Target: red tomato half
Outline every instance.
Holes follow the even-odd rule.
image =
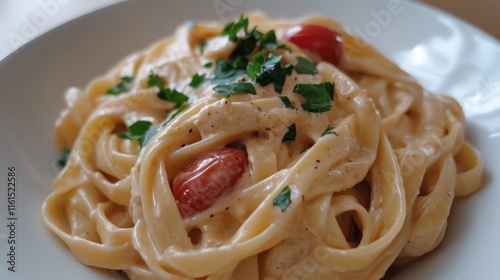
[[[194,161],[183,168],[174,179],[172,185],[172,190],[180,212],[183,217],[189,217],[208,208],[214,204],[222,195],[231,191],[235,184],[245,171],[248,160],[245,153],[240,150],[232,148],[225,148],[223,149],[208,152],[201,155]]]
[[[342,36],[335,31],[325,26],[309,24],[296,26],[289,29],[285,34],[284,40],[288,41],[296,45],[306,51],[314,54],[320,57],[322,60],[327,61],[335,65],[338,65],[342,56]]]

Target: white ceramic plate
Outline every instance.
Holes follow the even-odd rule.
[[[430,91],[453,95],[462,104],[468,119],[467,139],[476,146],[484,157],[485,169],[485,186],[473,196],[457,200],[452,211],[446,236],[443,242],[435,251],[409,266],[393,274],[390,279],[426,279],[439,280],[478,279],[498,279],[500,272],[500,176],[498,170],[500,162],[500,45],[498,41],[453,17],[419,4],[396,0],[387,1],[359,0],[344,1],[308,0],[245,1],[239,0],[173,1],[130,1],[106,8],[68,23],[38,38],[0,62],[0,271],[0,279],[114,279],[110,274],[86,267],[77,261],[63,244],[45,228],[41,220],[40,207],[51,188],[51,182],[56,173],[53,162],[59,157],[52,141],[52,125],[63,106],[63,93],[68,86],[83,87],[92,78],[104,72],[126,55],[147,46],[152,42],[171,33],[174,28],[188,19],[197,20],[217,19],[226,21],[250,10],[259,9],[271,16],[293,18],[312,13],[318,13],[336,18],[354,32],[362,36],[407,71],[414,75]],[[10,235],[7,200],[8,169],[11,165],[16,168],[15,247],[16,273],[9,271]]]

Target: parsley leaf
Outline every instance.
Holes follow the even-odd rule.
[[[221,84],[214,87],[213,90],[217,92],[222,95],[227,97],[233,94],[242,93],[246,93],[255,95],[256,93],[254,86],[252,83],[234,83],[230,84]]]
[[[334,131],[335,127],[333,127],[329,125],[328,125],[326,129],[321,133],[321,137],[322,137],[328,134],[334,134],[338,136],[338,134]]]
[[[213,63],[214,62],[209,62],[203,65],[204,68],[208,68],[212,67]]]
[[[230,55],[230,58],[234,58],[239,57],[246,56],[252,53],[255,48],[257,44],[258,40],[255,36],[247,36],[241,40],[237,43],[235,47],[232,51]]]
[[[207,41],[204,41],[199,44],[199,48],[200,54],[204,54],[203,53],[208,43]]]
[[[318,72],[314,64],[308,60],[302,57],[297,57],[296,60],[295,65],[295,69],[298,74],[317,74]]]
[[[249,62],[248,58],[244,56],[240,56],[231,60],[231,61],[230,65],[237,70],[245,70]],[[243,73],[244,72],[238,71],[239,73]]]
[[[127,76],[122,76],[121,79],[120,83],[119,83],[114,87],[106,91],[106,94],[113,95],[117,95],[126,92],[130,90],[129,85],[133,82],[134,78],[135,77]]]
[[[160,99],[166,100],[175,103],[175,108],[178,108],[182,106],[188,99],[188,97],[182,93],[174,89],[173,90],[169,89],[164,90],[166,91],[161,91],[157,94]]]
[[[279,96],[279,97],[285,106],[287,108],[292,109],[296,109],[294,105],[291,103],[290,99],[286,96]]]
[[[123,139],[127,139],[137,141],[140,145],[142,148],[143,141],[147,132],[149,129],[152,123],[148,121],[139,120],[129,126],[125,132],[119,132],[115,135]]]
[[[284,46],[282,45],[278,45],[274,29],[269,31],[262,36],[261,41],[260,50],[266,49],[274,49]]]
[[[247,56],[251,54],[254,50],[256,48],[257,44],[261,39],[263,35],[262,33],[256,30],[255,26],[244,38],[238,41],[238,42],[232,51],[230,55],[230,61],[243,61],[246,63],[232,63],[236,68],[245,69],[247,64],[248,64],[248,60]]]
[[[178,108],[185,102],[189,99],[188,96],[187,96],[180,92],[174,89],[165,88],[165,86],[162,79],[156,74],[151,73],[149,76],[148,82],[147,83],[148,87],[152,87],[157,86],[159,90],[157,94],[158,98],[175,103],[175,107]]]
[[[282,140],[282,143],[289,142],[291,142],[295,140],[296,136],[296,126],[297,125],[293,124],[289,126],[288,125],[288,130],[286,134],[284,136]]]
[[[263,62],[264,64],[265,59],[264,54],[265,56],[265,51],[260,51],[252,57],[252,61],[248,63],[246,70],[247,75],[249,76],[251,80],[255,82],[260,75],[262,67]]]
[[[230,77],[234,75],[236,71],[236,70],[232,65],[228,63],[223,59],[219,59],[216,61],[215,78],[216,79],[222,79]]]
[[[200,75],[196,73],[196,74],[192,76],[192,79],[189,85],[190,86],[193,88],[197,88],[205,81],[205,77],[207,75],[205,74]]]
[[[333,100],[333,96],[334,84],[330,82],[324,82],[326,83],[314,84],[298,84],[294,87],[293,92],[302,96],[307,100],[300,106],[305,110],[309,112],[324,112],[329,111],[332,107],[331,103]]]
[[[246,35],[248,33],[247,31],[249,22],[248,18],[244,18],[242,14],[238,22],[231,22],[226,24],[223,29],[222,34],[223,35],[228,35],[229,39],[234,42],[237,40],[237,34],[239,30],[243,29]]]
[[[286,49],[290,50],[291,49],[287,48],[285,44],[278,44],[277,41],[276,37],[275,32],[274,30],[270,30],[270,31],[263,35],[262,36],[261,40],[260,38],[261,43],[260,46],[260,50],[267,49]]]
[[[70,149],[68,148],[64,148],[62,152],[61,156],[56,162],[58,167],[61,168],[65,167],[69,159],[70,153]]]
[[[245,74],[245,70],[239,69],[237,69],[234,65],[227,62],[223,59],[219,59],[214,63],[216,63],[215,70],[215,77],[211,80],[214,82],[219,84],[223,84],[232,82],[237,77],[241,75]]]
[[[262,86],[265,86],[273,82],[274,89],[277,93],[281,93],[286,79],[286,76],[291,74],[292,69],[294,65],[281,66],[282,55],[276,55],[274,52],[270,52],[267,58],[264,58],[265,51],[262,51],[253,56],[253,61],[248,64],[246,71],[250,78],[254,81],[258,83]]]
[[[277,197],[273,200],[273,204],[274,206],[278,206],[281,210],[283,212],[286,210],[291,203],[291,192],[289,187],[287,184]]]

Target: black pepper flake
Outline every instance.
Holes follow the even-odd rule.
[[[192,127],[189,131],[189,133],[192,133],[193,131]]]

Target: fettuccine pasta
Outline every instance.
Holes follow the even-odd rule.
[[[58,147],[70,151],[67,163],[53,183],[53,190],[43,205],[43,217],[47,225],[85,265],[124,272],[131,279],[381,279],[393,263],[405,263],[432,251],[443,238],[454,196],[471,194],[481,186],[482,162],[480,156],[464,139],[465,120],[460,105],[452,98],[428,93],[411,77],[370,47],[346,49],[356,40],[337,23],[328,18],[313,16],[297,21],[270,20],[257,12],[230,24],[212,23],[186,24],[178,28],[173,35],[127,57],[105,74],[95,79],[84,89],[71,88],[66,95],[67,107],[56,122],[55,141]],[[290,32],[304,26],[320,29],[327,28],[340,38],[341,55],[329,60],[331,53],[310,48],[305,41]]]

